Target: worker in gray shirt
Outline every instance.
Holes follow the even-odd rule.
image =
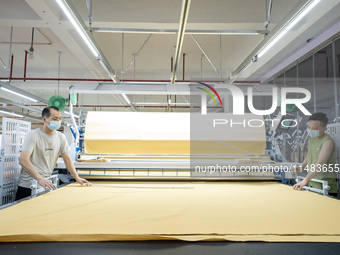
[[[30,189],[33,179],[37,180],[39,185],[46,189],[52,190],[56,188],[49,179],[45,179],[52,174],[58,158],[61,155],[68,170],[79,184],[91,185],[86,179],[80,178],[76,171],[72,160],[69,155],[69,147],[65,135],[57,131],[61,125],[61,113],[57,107],[50,106],[43,109],[42,113],[42,117],[44,124],[42,128],[38,128],[29,132],[26,136],[22,148],[19,163],[22,167],[22,170],[19,179],[18,189],[16,195],[16,201],[31,195],[31,189]]]

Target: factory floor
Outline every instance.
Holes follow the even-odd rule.
[[[264,255],[268,254],[283,255],[283,254],[296,255],[306,254],[311,255],[318,255],[323,254],[327,255],[336,254],[338,255],[340,250],[340,243],[278,243],[256,242],[194,242],[172,241],[142,241],[138,242],[60,242],[28,243],[0,243],[0,255],[19,254],[23,254],[27,255],[32,254],[38,255],[42,254],[75,255],[83,255],[88,254],[105,255],[112,254],[147,255],[160,254],[164,255],[173,254],[179,255],[184,254],[207,254],[211,255],[218,254],[239,254]]]

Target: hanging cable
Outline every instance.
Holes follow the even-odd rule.
[[[59,51],[57,52],[59,56],[58,61],[58,95],[60,95],[59,91],[60,87],[60,69],[61,55],[62,53],[63,52]]]
[[[266,31],[268,28],[268,26],[270,22],[271,13],[273,0],[270,0],[268,8],[268,12],[267,9],[267,0],[265,1],[266,7],[265,6],[266,12],[266,22],[265,20],[264,24]]]
[[[89,27],[90,32],[92,29],[92,18],[93,20],[92,13],[92,0],[86,0],[88,11]]]
[[[11,27],[10,37],[10,41],[9,56],[9,62],[8,67],[9,65],[8,74],[9,75],[8,78],[11,78],[11,74],[13,70],[12,69],[13,64],[12,66],[13,58],[12,51],[13,35],[13,27]]]

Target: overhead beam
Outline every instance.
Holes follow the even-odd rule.
[[[137,95],[201,95],[203,92],[194,92],[190,90],[190,86],[197,86],[197,83],[185,83],[177,84],[177,83],[173,86],[167,86],[171,84],[157,85],[157,88],[153,88],[156,86],[142,85],[134,86],[123,84],[119,85],[113,84],[105,84],[105,87],[101,89],[83,89],[75,87],[72,87],[69,92],[70,94],[74,93],[78,94],[105,94],[120,95],[124,94]],[[257,96],[272,96],[271,85],[265,85],[266,88],[268,88],[268,91],[253,91],[253,95]],[[233,94],[229,91],[225,91],[225,84],[215,84],[214,88],[220,93],[222,89],[224,94]],[[247,88],[248,86],[241,86],[244,95],[248,95]]]
[[[91,28],[93,32],[97,32],[118,33],[150,33],[157,34],[155,33],[164,34],[177,34],[178,30],[176,29],[154,29],[132,28],[112,28],[100,27]],[[207,34],[211,35],[212,34],[233,35],[252,35],[265,34],[269,32],[268,30],[203,30],[193,29],[189,29],[185,31],[185,34]]]
[[[174,63],[174,67],[172,75],[171,82],[173,84],[175,83],[177,70],[178,64],[180,57],[181,52],[184,39],[186,26],[189,12],[191,1],[192,0],[183,0],[182,5],[181,15],[178,32],[176,47],[175,54]]]

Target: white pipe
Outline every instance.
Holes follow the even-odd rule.
[[[202,94],[201,97],[201,113],[202,115],[206,115],[207,113],[207,103],[206,94]]]
[[[73,107],[72,100],[70,100],[70,105],[69,109],[70,115],[72,122],[75,127],[76,133],[76,148],[79,148],[79,138],[80,136],[77,124],[76,123],[75,118],[73,114]],[[70,91],[70,95],[71,97],[71,93]]]
[[[100,27],[99,27],[92,28],[92,31],[97,32],[118,33],[144,33],[151,34],[149,33],[156,34],[177,34],[179,30],[173,29],[155,29],[133,28],[112,28]],[[217,35],[252,35],[265,34],[269,32],[268,30],[209,30],[189,29],[185,31],[185,34],[195,34],[212,35],[210,34]]]

